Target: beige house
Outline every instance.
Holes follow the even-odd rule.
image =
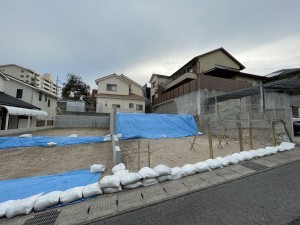
[[[97,98],[96,108],[96,112],[103,113],[108,113],[112,112],[112,108],[116,105],[118,112],[139,113],[145,113],[145,103],[146,99],[143,95],[143,87],[129,78],[122,74],[120,75],[115,74],[111,74],[111,75],[100,78],[95,81],[98,87],[98,94],[94,96]]]
[[[259,76],[251,74],[242,73],[241,70],[245,69],[245,66],[243,65],[229,53],[225,49],[221,47],[212,51],[202,54],[193,58],[169,77],[168,81],[165,81],[165,90],[171,90],[183,84],[193,80],[197,79],[197,74],[202,74],[219,77],[231,79],[235,80],[239,80],[248,82],[254,85],[258,84],[263,78]],[[150,84],[153,85],[153,80]]]

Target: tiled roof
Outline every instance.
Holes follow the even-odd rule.
[[[32,109],[39,109],[39,110],[41,109],[37,107],[21,100],[13,97],[4,93],[5,92],[0,92],[0,105],[12,106],[16,107]]]

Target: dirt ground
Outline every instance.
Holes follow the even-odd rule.
[[[138,171],[138,141],[140,141],[140,168],[148,165],[148,144],[149,142],[151,155],[150,160],[150,166],[153,167],[159,164],[164,164],[170,167],[181,166],[189,163],[192,164],[209,159],[209,148],[207,136],[197,136],[194,146],[194,149],[190,150],[192,141],[193,141],[194,137],[173,138],[163,139],[134,139],[121,141],[120,145],[122,152],[122,158],[127,167],[131,171]],[[225,146],[227,140],[221,140],[222,147],[217,147],[219,142],[217,138],[213,138],[213,151],[214,157],[223,156],[239,152],[239,141],[232,139],[228,140],[228,146]],[[270,143],[253,142],[253,149],[257,149],[272,144]],[[250,150],[249,144],[244,143],[244,150]]]
[[[79,169],[84,169],[88,168],[95,163],[100,163],[106,166],[106,172],[103,174],[110,174],[113,164],[112,159],[111,142],[107,142],[105,143],[97,143],[76,145],[45,147],[37,147],[15,148],[0,150],[0,180],[27,177],[39,175],[51,174],[64,172]],[[75,133],[84,136],[107,135],[109,130],[89,129],[79,128],[81,129],[53,129],[31,132],[33,135],[50,136],[66,136]]]

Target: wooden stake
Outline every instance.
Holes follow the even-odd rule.
[[[140,170],[140,141],[138,141],[138,170]]]
[[[192,142],[190,149],[191,151],[193,149],[195,152],[194,144],[196,140],[198,134],[196,132],[196,134]]]
[[[210,125],[210,121],[209,119],[207,123],[208,127],[208,138],[209,150],[209,154],[210,158],[214,159],[212,158],[214,158],[213,153],[212,141],[211,134]]]
[[[276,138],[274,126],[274,122],[271,122],[271,126],[272,136],[273,146],[276,146]]]
[[[253,132],[252,126],[252,122],[250,122],[249,125],[249,139],[250,149],[253,149],[253,135],[252,130]]]
[[[152,168],[151,167],[151,159],[150,161],[151,157],[150,146],[149,140],[148,143],[148,167]]]

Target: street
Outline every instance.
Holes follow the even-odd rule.
[[[204,190],[188,195],[141,209],[96,222],[95,225],[134,224],[196,224],[224,224],[229,225],[240,224],[261,224],[284,225],[282,224],[296,225],[300,224],[300,160],[293,163],[231,182]]]

